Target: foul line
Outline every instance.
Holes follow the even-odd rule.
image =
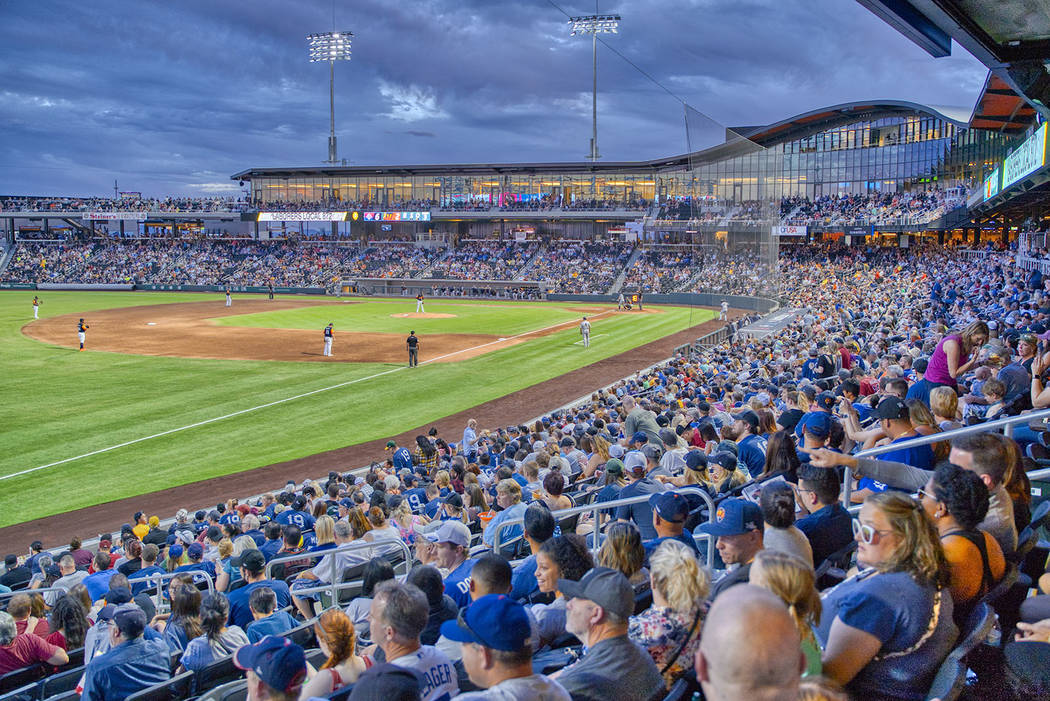
[[[242,410],[153,434],[43,465],[0,476],[0,481],[46,469],[115,450],[142,442],[220,421],[321,393],[373,379],[396,372],[407,370],[408,366],[400,366],[379,373],[325,387]],[[521,337],[546,331],[570,324],[576,324],[575,320],[556,324],[539,329],[532,330],[469,348],[451,352],[419,363],[424,365],[466,352],[470,352],[496,344],[511,341]],[[599,317],[613,310],[594,314],[591,318]]]

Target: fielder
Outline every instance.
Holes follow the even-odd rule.
[[[85,351],[86,330],[90,327],[85,322],[83,318],[80,318],[77,327],[78,331],[79,351]]]
[[[324,341],[323,356],[332,356],[333,328],[333,324],[330,322],[324,329]]]
[[[721,309],[719,317],[719,320],[727,320],[728,316],[728,310],[729,306],[727,301],[723,300],[721,303]]]
[[[232,307],[232,302],[231,291],[229,287],[225,287],[225,307]]]
[[[425,311],[424,306],[424,296],[421,291],[416,297],[417,304],[416,305],[416,313],[422,313]]]
[[[579,326],[579,330],[582,337],[584,348],[589,348],[591,325],[586,316],[584,316]]]
[[[34,296],[32,303],[33,311],[33,319],[39,319],[38,315],[40,302],[37,296]]]

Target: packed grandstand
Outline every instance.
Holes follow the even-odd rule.
[[[906,441],[1049,408],[1050,279],[1017,266],[1016,252],[831,245],[784,248],[777,263],[777,293],[792,318],[761,338],[735,320],[724,342],[702,345],[524,425],[480,427],[471,422],[455,435],[420,435],[412,445],[392,445],[371,464],[288,485],[254,499],[229,493],[201,511],[135,515],[106,534],[83,533],[69,543],[28,542],[30,556],[8,555],[0,584],[8,613],[0,613],[0,689],[40,700],[82,688],[85,698],[128,698],[146,687],[165,698],[218,697],[248,669],[289,698],[344,698],[375,689],[388,661],[422,672],[424,700],[469,693],[489,679],[501,694],[466,698],[621,699],[685,698],[698,686],[778,691],[770,698],[825,698],[892,699],[952,698],[965,684],[973,698],[1038,698],[1050,643],[1050,576],[1038,537],[1050,505],[1033,502],[1028,474],[1050,458],[1042,424],[1014,426],[1011,439],[995,432],[953,435],[919,446]],[[625,243],[468,241],[441,258],[409,243],[340,250],[309,242],[70,240],[20,243],[4,279],[229,281],[274,274],[288,284],[317,284],[337,264],[389,275],[429,273],[443,279],[513,279],[527,267],[569,289],[604,292],[617,276],[648,290],[712,289],[754,295],[763,275],[751,253],[712,256],[690,246],[640,251]],[[140,657],[84,666],[131,641]],[[898,443],[873,459],[856,452]],[[607,504],[596,512],[564,511],[574,506]],[[267,662],[279,649],[284,672]],[[732,684],[719,675],[738,668]]]

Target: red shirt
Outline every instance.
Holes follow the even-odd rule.
[[[44,639],[34,635],[18,634],[9,646],[0,646],[0,675],[29,666],[39,661],[48,661],[60,648],[48,643]]]
[[[50,633],[49,622],[45,619],[40,619],[39,618],[34,630],[28,632],[39,637],[45,637]],[[16,633],[20,635],[27,632],[28,619],[20,621],[16,621]]]

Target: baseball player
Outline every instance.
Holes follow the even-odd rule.
[[[274,287],[272,282],[267,283],[269,301],[274,299]]]
[[[617,305],[617,310],[623,310],[625,307],[625,299],[624,295],[621,291],[618,296]]]
[[[324,343],[323,356],[332,356],[333,328],[333,324],[331,321],[324,329]]]
[[[32,303],[33,311],[33,318],[38,320],[38,316],[40,301],[37,296],[34,296]]]
[[[728,310],[729,306],[727,301],[723,300],[721,303],[721,309],[719,317],[719,320],[727,320],[728,316]]]
[[[589,347],[591,325],[586,316],[584,316],[579,326],[579,330],[582,337],[584,349],[585,348]]]
[[[416,313],[424,313],[424,296],[421,291],[416,297],[417,304],[416,305]]]
[[[78,331],[79,351],[85,351],[86,330],[90,327],[85,322],[83,318],[80,318],[77,327]]]
[[[225,307],[232,307],[232,302],[231,291],[229,287],[225,287]]]
[[[406,345],[409,357],[409,367],[413,367],[418,366],[418,354],[419,340],[415,335],[413,330],[412,330],[406,340]]]

